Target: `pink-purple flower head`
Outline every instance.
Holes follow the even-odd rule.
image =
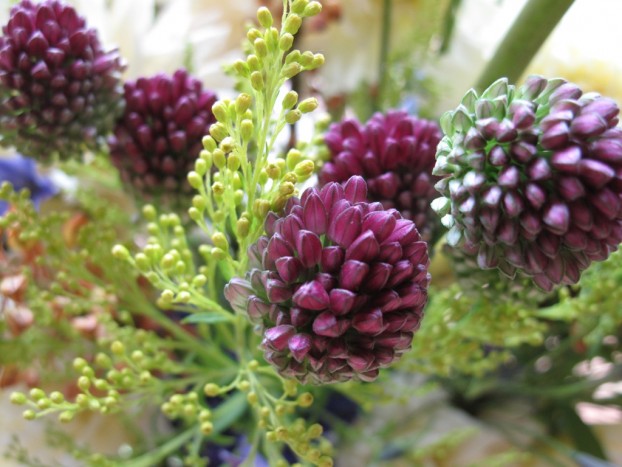
[[[225,295],[235,309],[246,313],[264,337],[262,345],[265,357],[283,376],[315,384],[353,380],[371,381],[377,377],[380,369],[388,366],[409,348],[414,332],[418,329],[427,299],[427,289],[429,281],[427,244],[422,240],[413,222],[403,218],[395,209],[385,210],[379,202],[367,203],[367,187],[362,177],[354,176],[344,183],[328,183],[320,190],[308,188],[300,199],[292,197],[281,215],[270,213],[265,221],[266,236],[260,238],[249,250],[252,268],[245,279],[235,278],[225,287]]]
[[[182,69],[177,71],[171,76],[161,73],[149,78],[141,78],[126,83],[124,89],[126,104],[125,112],[117,122],[114,131],[114,135],[109,138],[110,151],[113,162],[120,171],[124,181],[143,197],[166,196],[192,191],[187,181],[187,174],[194,167],[194,163],[202,148],[201,141],[203,136],[209,133],[209,127],[216,121],[211,109],[216,100],[216,94],[203,88],[202,83]]]
[[[385,114],[376,113],[365,125],[351,118],[332,125],[324,137],[331,154],[331,160],[325,163],[319,175],[320,186],[330,182],[344,182],[354,175],[363,176],[367,181],[370,200],[381,202],[385,209],[393,208],[399,211],[403,217],[414,221],[424,240],[429,241],[433,240],[439,232],[440,224],[436,215],[430,208],[430,202],[439,195],[433,187],[439,178],[432,175],[435,159],[436,148],[442,135],[437,123],[409,115],[403,111],[390,111]]]
[[[445,114],[440,122],[446,135],[438,146],[435,174],[445,177],[436,185],[443,197],[432,203],[449,227],[448,242],[476,255],[481,268],[497,268],[510,279],[518,272],[529,275],[539,287],[549,291],[557,284],[574,284],[592,261],[604,260],[622,242],[622,129],[617,128],[619,108],[613,101],[595,94],[585,94],[575,85],[560,79],[547,80],[533,75],[519,88],[509,85],[506,80],[498,80],[480,96],[471,90],[456,110]]]
[[[84,148],[93,149],[98,147],[101,137],[106,136],[123,107],[121,77],[124,65],[117,50],[105,50],[99,41],[96,30],[89,28],[73,7],[56,0],[45,0],[41,2],[23,0],[11,9],[9,21],[2,29],[0,40],[0,132],[5,144],[12,145],[22,152],[36,155],[41,160],[49,159],[52,153],[64,158],[81,156]]]

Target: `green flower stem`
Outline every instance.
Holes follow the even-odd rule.
[[[130,460],[124,463],[124,467],[149,467],[158,464],[162,459],[178,450],[195,435],[198,430],[197,426],[184,431],[164,444],[153,450],[143,455]]]
[[[378,66],[378,88],[377,93],[374,99],[373,112],[380,111],[382,106],[382,101],[385,94],[385,89],[387,85],[388,66],[389,56],[392,7],[392,0],[383,0],[383,12],[382,16],[380,54]]]
[[[489,62],[474,86],[476,90],[481,92],[497,79],[506,76],[510,82],[516,82],[521,76],[543,43],[575,0],[529,0],[498,47],[493,57]]]

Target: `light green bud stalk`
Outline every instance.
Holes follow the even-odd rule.
[[[263,6],[258,9],[257,13],[257,17],[259,24],[263,27],[267,29],[271,27],[273,23],[273,18],[269,9]]]
[[[311,112],[315,110],[318,106],[318,102],[316,98],[310,98],[303,100],[298,106],[298,110],[300,110],[303,114]]]
[[[251,75],[251,84],[253,88],[254,89],[259,92],[263,90],[264,86],[264,82],[262,74],[258,71],[254,71]]]

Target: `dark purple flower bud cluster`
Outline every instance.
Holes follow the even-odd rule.
[[[90,29],[72,7],[55,0],[38,2],[23,0],[11,9],[9,22],[3,27],[0,39],[0,133],[5,144],[13,145],[23,152],[47,161],[53,153],[65,158],[81,155],[84,148],[95,149],[100,141],[98,137],[107,135],[123,108],[121,76],[124,66],[117,50],[104,51],[95,29]]]
[[[622,240],[622,129],[617,127],[619,108],[613,101],[593,93],[585,94],[575,85],[560,79],[549,80],[532,75],[520,89],[509,85],[505,79],[495,82],[480,97],[471,89],[456,110],[445,114],[440,121],[445,136],[439,145],[434,173],[444,177],[436,186],[444,197],[434,201],[433,206],[443,218],[443,223],[450,229],[447,240],[450,245],[460,247],[474,255],[480,268],[487,269],[498,268],[507,278],[514,278],[518,270],[530,277],[541,289],[550,290],[557,284],[574,284],[591,262],[606,259]]]
[[[403,218],[395,209],[385,210],[379,202],[367,203],[367,188],[363,178],[356,176],[343,183],[329,183],[320,190],[308,188],[300,198],[290,198],[281,216],[269,213],[265,226],[267,234],[249,249],[252,268],[246,279],[235,278],[225,287],[225,296],[237,312],[246,312],[264,338],[262,344],[266,359],[284,376],[315,384],[346,381],[351,379],[370,381],[377,377],[380,369],[389,365],[410,347],[414,332],[418,329],[426,302],[429,281],[427,244],[421,238],[413,222]]]
[[[435,122],[413,117],[402,111],[390,111],[385,115],[377,113],[364,125],[355,120],[346,120],[331,126],[325,136],[325,141],[331,153],[331,160],[324,164],[319,174],[320,186],[333,182],[343,182],[353,175],[360,175],[366,179],[369,189],[369,200],[381,202],[385,209],[393,208],[399,211],[404,218],[412,220],[416,225],[424,240],[431,242],[439,231],[440,224],[436,215],[430,208],[431,201],[439,195],[433,187],[439,177],[432,176],[436,149],[442,135],[438,126]]]
[[[201,82],[183,70],[178,70],[172,76],[158,74],[150,78],[142,78],[126,83],[124,87],[126,104],[124,115],[117,122],[113,135],[108,139],[113,162],[120,171],[123,180],[139,194],[147,198],[154,196],[192,191],[186,178],[202,148],[201,140],[208,132],[215,119],[211,109],[216,100],[216,95],[208,90],[204,90]]]

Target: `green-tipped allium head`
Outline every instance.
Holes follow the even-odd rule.
[[[585,94],[575,85],[560,79],[549,80],[533,75],[519,88],[509,85],[506,79],[499,79],[480,95],[470,89],[456,110],[447,112],[440,121],[445,136],[438,147],[434,175],[445,177],[435,186],[443,196],[432,203],[449,232],[446,240],[450,246],[458,246],[476,257],[478,266],[484,269],[498,268],[505,276],[513,279],[518,271],[530,277],[541,289],[550,290],[557,284],[574,284],[591,262],[606,259],[622,240],[622,128],[617,128],[619,108],[613,101],[593,93]]]
[[[12,8],[8,22],[2,29],[0,40],[0,139],[4,145],[13,145],[21,152],[44,161],[54,154],[61,158],[80,157],[84,149],[96,149],[111,129],[123,106],[121,76],[124,64],[117,50],[105,50],[100,43],[96,30],[90,28],[74,8],[56,0],[37,2],[23,0]]]

